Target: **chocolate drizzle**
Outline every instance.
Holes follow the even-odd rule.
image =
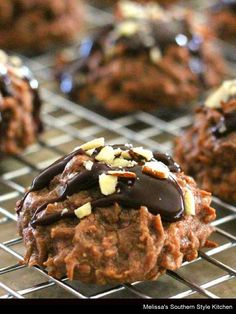
[[[84,153],[84,151],[80,149],[77,149],[71,153],[66,156],[59,159],[41,172],[40,172],[38,176],[33,180],[32,185],[21,201],[19,203],[17,207],[17,213],[18,215],[21,210],[24,202],[29,193],[32,192],[48,187],[49,184],[52,179],[59,174],[62,173],[65,167],[70,160],[75,156]]]
[[[236,110],[233,110],[233,111],[225,113],[221,118],[217,125],[216,126],[212,128],[212,133],[213,133],[215,137],[220,138],[226,136],[231,133],[231,132],[236,131]]]
[[[136,179],[124,178],[119,178],[116,191],[115,193],[107,196],[102,195],[99,191],[98,185],[99,179],[99,175],[106,173],[110,170],[119,170],[121,169],[112,167],[104,163],[95,161],[94,157],[91,157],[94,162],[90,171],[84,168],[68,178],[66,182],[62,181],[56,189],[57,196],[40,205],[35,211],[31,221],[32,227],[51,224],[61,219],[68,218],[76,218],[74,210],[64,213],[56,213],[45,215],[38,217],[40,212],[44,210],[49,204],[65,201],[70,196],[83,190],[88,190],[91,188],[97,188],[99,195],[96,199],[91,202],[93,210],[99,207],[107,207],[117,203],[127,208],[137,209],[141,206],[146,206],[151,213],[155,214],[160,214],[165,221],[173,221],[177,220],[182,216],[184,209],[184,205],[182,191],[175,178],[174,173],[180,171],[179,167],[168,154],[155,153],[153,161],[157,160],[166,164],[172,172],[167,179],[156,178],[142,172],[143,162],[139,162],[135,165],[131,167],[126,167],[122,170],[132,172],[136,174]],[[85,153],[82,149],[78,149],[57,161],[40,173],[34,180],[31,187],[18,205],[17,213],[19,214],[22,208],[26,198],[29,193],[40,190],[49,186],[53,178],[63,172],[68,162],[74,157]],[[130,150],[126,146],[118,145],[113,145],[114,149],[118,147],[122,150]]]

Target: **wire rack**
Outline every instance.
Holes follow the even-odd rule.
[[[199,258],[192,262],[185,262],[178,271],[169,271],[157,281],[149,282],[139,282],[114,286],[106,286],[86,285],[77,281],[70,281],[66,278],[58,280],[48,275],[46,271],[37,267],[29,268],[19,262],[23,260],[24,249],[22,239],[17,236],[16,217],[14,209],[16,200],[20,198],[36,173],[58,158],[82,143],[96,137],[104,136],[108,142],[114,143],[131,142],[135,145],[140,145],[167,152],[172,152],[173,140],[182,130],[190,125],[192,121],[191,114],[186,111],[175,113],[152,113],[138,112],[134,114],[112,117],[100,114],[92,108],[85,108],[66,99],[58,92],[55,82],[51,80],[50,69],[53,59],[51,54],[46,55],[25,60],[36,74],[42,86],[41,93],[44,103],[42,117],[45,125],[45,129],[38,143],[27,149],[22,155],[9,158],[0,162],[0,298],[78,298],[87,299],[110,298],[209,298],[236,297],[236,231],[236,207],[225,203],[214,197],[213,204],[217,210],[217,219],[213,224],[216,230],[211,239],[220,243],[217,248],[199,251]],[[88,19],[92,18],[94,27],[100,24],[101,18],[93,19],[94,16],[102,15],[105,22],[111,18],[108,13],[89,7]]]

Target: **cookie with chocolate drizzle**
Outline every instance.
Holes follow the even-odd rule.
[[[236,203],[236,166],[235,168],[236,160],[236,80],[225,81],[206,101],[204,106],[199,107],[196,111],[195,120],[192,127],[177,139],[177,143],[175,153],[176,158],[186,173],[193,176],[202,188],[212,192],[215,195],[228,202]]]
[[[38,91],[38,83],[30,71],[17,56],[8,56],[4,51],[0,50],[0,158],[3,153],[10,154],[16,154],[20,152],[25,148],[36,140],[37,134],[41,131],[42,127],[40,116],[40,112],[41,102]]]
[[[56,68],[61,91],[80,103],[101,105],[110,112],[131,112],[137,110],[153,110],[168,107],[182,107],[191,101],[197,98],[202,90],[218,85],[224,77],[226,71],[224,61],[210,39],[205,40],[204,35],[193,26],[192,18],[185,14],[177,17],[161,8],[156,11],[152,10],[142,11],[140,18],[135,18],[131,15],[123,16],[121,21],[116,21],[82,42],[72,59],[65,53],[58,56]]]
[[[209,224],[215,217],[215,210],[210,207],[211,197],[209,193],[198,189],[194,181],[189,177],[185,176],[178,165],[169,155],[158,152],[154,153],[141,147],[134,147],[130,144],[120,145],[106,145],[102,137],[82,145],[66,156],[58,160],[40,173],[33,181],[31,186],[22,199],[17,204],[18,225],[20,233],[23,237],[26,248],[25,262],[31,265],[38,265],[46,268],[50,275],[60,278],[66,276],[86,282],[101,284],[123,282],[133,282],[139,280],[151,280],[156,278],[168,269],[176,269],[181,266],[183,260],[191,260],[197,257],[198,248],[211,243],[207,240],[213,229]]]

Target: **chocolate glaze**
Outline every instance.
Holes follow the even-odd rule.
[[[175,173],[181,172],[181,168],[180,167],[169,154],[165,153],[166,154],[159,152],[154,152],[153,154],[155,159],[162,162],[169,168],[171,172],[177,172]]]
[[[116,57],[116,52],[113,56],[109,55],[109,51],[114,51],[114,47],[122,44],[123,54],[133,56],[145,52],[149,55],[152,48],[157,47],[164,54],[169,45],[175,45],[187,48],[192,58],[190,59],[189,66],[192,72],[199,76],[199,77],[204,85],[203,76],[205,68],[202,59],[202,46],[203,40],[199,35],[192,33],[190,28],[185,20],[174,20],[170,22],[157,21],[153,22],[149,21],[144,21],[140,31],[130,36],[125,36],[121,34],[117,35],[117,28],[116,24],[105,27],[101,32],[96,34],[93,38],[88,39],[80,46],[78,59],[67,67],[66,70],[58,74],[61,90],[65,93],[73,93],[73,90],[82,87],[84,84],[84,79],[80,81],[79,77],[74,78],[75,73],[85,76],[90,74],[89,62],[91,57],[96,56],[97,60],[93,64],[93,70],[95,63],[97,63],[97,67],[105,63],[107,59]],[[98,78],[92,75],[89,79],[95,80]],[[88,49],[81,49],[84,45]],[[145,25],[148,26],[145,32]]]
[[[216,136],[214,137],[220,138],[226,136],[231,133],[231,132],[236,131],[236,110],[233,110],[233,111],[226,113],[225,113],[216,126],[212,128],[212,133]]]
[[[117,203],[125,207],[137,209],[141,206],[146,206],[151,213],[155,214],[160,214],[165,221],[175,221],[181,217],[184,211],[184,205],[182,191],[175,178],[173,172],[179,172],[180,168],[168,154],[154,153],[156,159],[166,164],[172,172],[171,173],[168,179],[162,179],[156,178],[142,172],[143,163],[141,162],[132,167],[123,168],[136,174],[136,179],[124,178],[119,178],[116,192],[108,196],[103,196],[99,191],[99,197],[91,202],[93,210],[97,207],[106,207]],[[111,170],[111,167],[106,164],[94,161],[91,171],[84,169],[77,173],[71,178],[66,181],[61,183],[57,189],[57,196],[40,205],[35,211],[31,221],[32,227],[43,225],[48,225],[61,219],[75,217],[74,211],[67,212],[63,215],[60,213],[55,213],[44,216],[38,217],[38,214],[50,204],[63,201],[68,197],[83,190],[87,190],[94,187],[98,187],[99,175]],[[18,206],[17,212],[20,213],[27,195],[31,192],[40,190],[48,186],[53,178],[57,175],[63,172],[68,162],[76,155],[85,153],[81,148],[60,159],[40,173],[34,180],[30,189],[25,195]],[[123,150],[128,150],[127,146],[117,145],[113,145],[114,148],[120,147]],[[116,169],[112,168],[114,170],[121,170],[118,168]]]
[[[22,200],[18,203],[16,211],[18,215],[21,210],[25,199],[31,191],[32,192],[37,191],[46,187],[48,187],[49,184],[52,179],[63,171],[68,162],[75,156],[84,153],[84,151],[80,149],[76,149],[76,150],[72,152],[66,156],[59,159],[51,165],[38,174],[40,175],[35,177],[30,188],[24,196]]]

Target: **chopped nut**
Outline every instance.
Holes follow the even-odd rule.
[[[99,175],[99,184],[101,192],[104,195],[109,195],[115,193],[116,189],[117,181],[118,183],[118,178],[114,176],[110,175],[107,175],[103,173],[104,174]]]
[[[170,171],[169,169],[164,163],[156,161],[152,161],[154,162],[146,162],[143,167],[142,170],[143,172],[151,175],[155,177],[163,179],[167,179],[169,176]]]
[[[205,102],[205,105],[210,108],[220,108],[222,102],[226,102],[232,96],[236,95],[236,81],[235,79],[233,80],[224,81],[222,85],[214,92],[209,96]]]
[[[187,188],[184,193],[184,197],[185,213],[187,215],[195,215],[195,201],[194,196],[192,192],[189,188]]]
[[[87,171],[88,169],[90,172],[93,166],[93,162],[90,160],[88,160],[83,163],[83,164]]]
[[[85,204],[75,210],[74,211],[75,215],[80,219],[81,219],[86,216],[90,215],[92,211],[91,203],[89,202]]]
[[[102,136],[102,138],[98,138],[83,144],[83,145],[80,146],[81,149],[85,150],[89,150],[91,149],[100,147],[105,145],[105,140]]]
[[[64,208],[61,213],[61,216],[65,215],[64,214],[68,213],[68,209],[66,208]]]
[[[123,151],[119,148],[115,148],[117,149],[114,149],[114,155],[117,156],[121,154],[122,152]]]
[[[117,167],[121,168],[128,167],[132,167],[136,165],[137,163],[134,161],[128,160],[121,158],[115,158],[111,164],[112,167]]]
[[[95,148],[92,149],[86,151],[86,153],[87,155],[92,156],[93,152],[94,154]]]
[[[4,64],[6,64],[8,60],[8,55],[2,50],[0,50],[0,62]]]
[[[132,159],[130,155],[128,150],[124,151],[122,151],[121,156],[122,158],[127,159]]]
[[[142,147],[136,147],[131,150],[132,151],[137,154],[143,157],[148,161],[152,159],[153,158],[153,154],[152,151],[145,149]]]
[[[138,32],[139,28],[139,24],[137,22],[133,21],[126,21],[121,23],[120,23],[117,28],[118,35],[123,36],[129,37]]]
[[[113,161],[115,157],[114,150],[111,146],[105,146],[98,154],[95,158],[96,160],[101,161],[108,162],[108,163]]]
[[[153,47],[150,51],[150,58],[153,63],[156,64],[159,62],[162,57],[162,55],[160,49],[156,48],[158,47]]]
[[[113,176],[125,178],[130,179],[136,178],[136,174],[134,172],[124,171],[120,170],[122,171],[116,170],[118,171],[109,171],[107,172],[108,174]]]

